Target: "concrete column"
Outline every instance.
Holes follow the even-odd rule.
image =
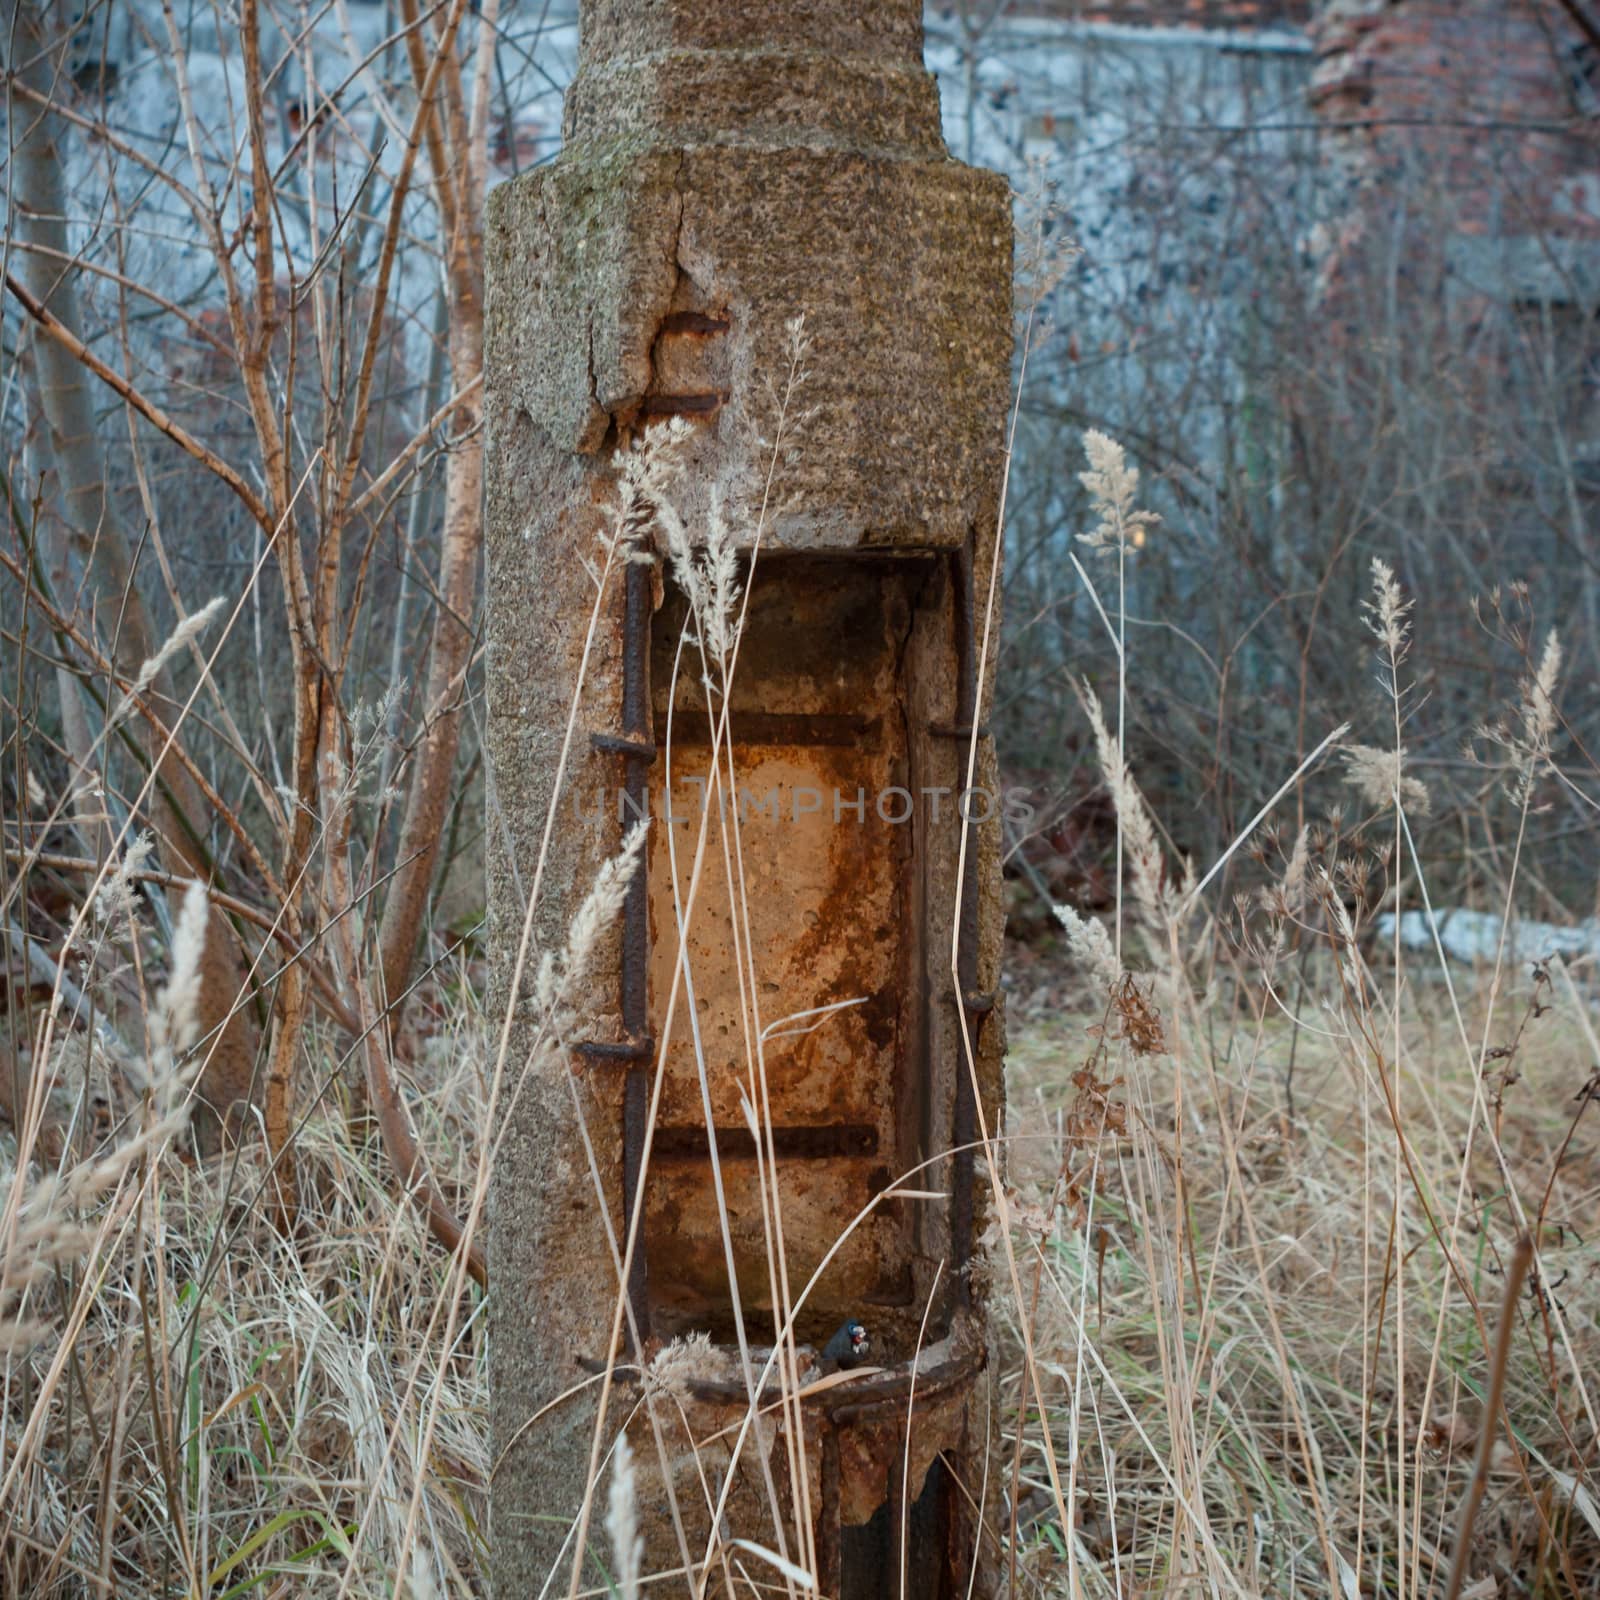
[[[843,1320],[866,1324],[878,1373],[804,1403],[806,1484],[791,1483],[781,1429],[763,1424],[735,1465],[724,1531],[797,1554],[807,1504],[825,1594],[897,1594],[903,1561],[908,1595],[966,1594],[986,1436],[987,1337],[982,1285],[969,1271],[988,1181],[966,1145],[975,1137],[974,1075],[990,1129],[1001,1112],[998,815],[992,746],[980,726],[975,803],[957,805],[986,688],[977,659],[994,546],[1011,349],[1011,218],[1004,180],[948,158],[916,0],[586,0],[561,157],[491,196],[488,228],[490,897],[495,1006],[504,1006],[547,811],[560,812],[535,919],[541,947],[554,950],[634,804],[654,814],[645,869],[570,1022],[565,1053],[534,1060],[507,1110],[491,1205],[492,1534],[497,1595],[537,1595],[583,1498],[597,1389],[550,1404],[605,1363],[617,1288],[604,1219],[624,1238],[642,1185],[641,1242],[628,1287],[646,1362],[672,1338],[708,1334],[714,1346],[683,1398],[700,1465],[674,1406],[662,1412],[685,1538],[698,1562],[710,1528],[700,1473],[719,1492],[732,1435],[704,1442],[746,1411],[727,1261],[731,1248],[748,1343],[770,1348],[776,1332],[755,1151],[739,1098],[749,1061],[719,820],[689,940],[695,993],[663,1027],[677,960],[669,833],[684,883],[698,825],[667,825],[666,717],[672,711],[672,810],[690,812],[710,744],[697,670],[671,683],[685,603],[667,574],[634,564],[610,593],[589,663],[566,787],[551,791],[595,591],[588,566],[618,458],[652,422],[677,414],[695,425],[681,499],[692,530],[717,498],[746,547],[755,525],[737,512],[766,472],[774,399],[798,313],[812,341],[802,402],[811,411],[762,536],[731,704],[731,741],[745,806],[739,840],[761,1019],[857,1000],[814,1032],[770,1041],[765,1059],[789,1284],[796,1295],[855,1215],[905,1171],[944,1199],[879,1202],[822,1273],[795,1327],[817,1355]],[[681,1562],[656,1445],[641,1415],[633,1430],[650,1567]],[[568,1073],[576,1081],[607,1194],[603,1211],[576,1128]],[[636,1411],[638,1382],[619,1374],[608,1429]],[[732,1229],[725,1241],[712,1191],[713,1138]],[[517,1084],[530,1038],[522,999],[510,1066]],[[693,1010],[709,1075],[709,1122],[688,1021]],[[964,828],[970,854],[963,893],[955,888]]]

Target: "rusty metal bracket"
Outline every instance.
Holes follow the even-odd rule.
[[[833,1391],[824,1412],[836,1426],[846,1426],[867,1418],[874,1412],[890,1406],[901,1412],[911,1391],[913,1376],[908,1368],[874,1376]],[[915,1375],[915,1403],[932,1402],[975,1377],[985,1364],[982,1350],[972,1350]]]
[[[870,1156],[879,1152],[879,1131],[873,1124],[775,1125],[763,1130],[763,1143],[770,1137],[773,1153],[781,1159],[829,1159]],[[704,1126],[691,1126],[658,1127],[653,1144],[653,1154],[666,1159],[707,1159],[711,1142]],[[757,1139],[747,1127],[718,1127],[716,1133],[718,1154],[723,1159],[755,1159],[758,1153]]]
[[[625,894],[621,945],[620,1008],[623,1028],[632,1048],[648,1043],[649,1050],[610,1058],[630,1061],[625,1082],[622,1119],[624,1231],[631,1231],[644,1165],[644,1151],[648,1124],[649,1074],[643,1062],[655,1056],[648,1020],[648,891],[644,871],[635,872]],[[624,758],[624,794],[638,817],[645,814],[649,767],[656,753],[650,724],[648,663],[653,576],[636,562],[626,569],[623,627],[621,735],[612,747]],[[629,1269],[628,1291],[640,1339],[649,1337],[648,1271],[642,1235],[636,1243]],[[596,1046],[602,1059],[611,1054]]]
[[[877,734],[882,725],[882,717],[819,713],[779,713],[742,710],[730,714],[727,737],[739,745],[853,747]],[[672,725],[674,746],[705,747],[712,743],[712,721],[707,712],[681,707],[673,712]],[[665,737],[666,720],[663,715],[655,731],[657,739]]]
[[[656,1048],[656,1040],[648,1035],[641,1039],[612,1042],[594,1041],[583,1041],[572,1046],[573,1052],[595,1062],[633,1062],[653,1059]]]
[[[914,1406],[937,1401],[975,1377],[986,1365],[984,1351],[975,1347],[914,1375],[908,1362],[891,1370],[867,1374],[801,1402],[816,1409],[834,1427],[846,1427],[892,1407],[892,1415],[902,1415],[915,1384]],[[743,1381],[688,1378],[685,1388],[695,1400],[712,1405],[745,1406],[750,1396]],[[605,1361],[582,1353],[575,1358],[580,1368],[593,1374],[606,1370]],[[638,1372],[619,1362],[616,1369],[637,1380]]]
[[[653,761],[658,749],[653,741],[596,732],[590,735],[591,748],[598,753],[611,753],[640,757],[647,761]]]
[[[713,390],[693,393],[645,395],[639,404],[639,414],[644,417],[711,416],[729,399],[729,390]]]
[[[914,1381],[909,1362],[892,1369],[864,1375],[804,1402],[817,1408],[832,1423],[845,1427],[885,1407],[904,1409]],[[914,1375],[916,1403],[931,1402],[977,1375],[986,1362],[982,1349],[971,1349]],[[745,1405],[749,1399],[743,1381],[690,1379],[686,1387],[694,1399],[711,1404]]]
[[[953,1164],[951,1235],[955,1293],[961,1305],[971,1304],[971,1283],[967,1269],[973,1248],[976,1110],[971,1072],[963,1059],[958,1065],[952,1126]],[[993,995],[987,996],[988,1006],[974,1007],[970,1000],[984,997],[977,980],[978,909],[977,892],[977,828],[970,815],[965,819],[966,857],[958,910],[957,973],[960,991],[955,998],[964,1009],[974,1057],[980,1045],[982,1024],[993,1009]],[[957,710],[953,729],[965,729],[968,737],[977,723],[978,691],[975,634],[975,600],[970,550],[964,549],[951,553],[955,644],[957,655]]]

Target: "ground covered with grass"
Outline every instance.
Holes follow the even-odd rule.
[[[1593,1493],[1593,1377],[1600,1354],[1599,1124],[1582,1113],[1596,1081],[1588,1005],[1524,973],[1508,980],[1489,1051],[1516,1037],[1515,1053],[1500,1057],[1465,1161],[1475,1076],[1446,991],[1437,982],[1403,983],[1399,1030],[1385,1019],[1377,1049],[1337,1002],[1305,1004],[1292,1022],[1262,989],[1237,988],[1189,1017],[1160,1019],[1167,1050],[1136,1055],[1113,1005],[1102,1023],[1075,1014],[1034,1015],[1014,1031],[1012,1181],[1032,1200],[1032,1338],[1049,1378],[1044,1395],[1056,1471],[1077,1497],[1073,1539],[1063,1539],[1035,1410],[1023,1433],[1024,1568],[1089,1593],[1442,1594],[1484,1425],[1484,1396],[1510,1261],[1526,1218],[1538,1228],[1538,1259],[1513,1307],[1502,1424],[1489,1448],[1487,1490],[1471,1530],[1466,1593],[1554,1595],[1593,1593],[1600,1584],[1600,1522]],[[1469,1041],[1480,1039],[1488,1013],[1485,974],[1453,974]],[[1122,1108],[1119,1137],[1094,1139],[1103,1095]]]
[[[1395,986],[1389,952],[1351,947],[1244,981],[1220,972],[1175,1005],[1166,979],[1134,972],[1107,995],[1072,967],[1024,959],[1030,986],[1012,995],[1008,1178],[1023,1304],[996,1261],[1005,1473],[1018,1528],[993,1530],[1016,1594],[1442,1595],[1483,1434],[1496,1333],[1510,1315],[1502,1417],[1485,1456],[1487,1482],[1469,1537],[1463,1593],[1552,1596],[1600,1592],[1593,1405],[1600,1362],[1600,1136],[1592,1003],[1559,965],[1504,973],[1490,1009],[1491,973],[1455,967],[1449,988],[1414,957]],[[6,1593],[386,1595],[402,1548],[412,1594],[481,1594],[488,1453],[481,1305],[403,1202],[332,1065],[329,1093],[304,1130],[302,1225],[289,1239],[273,1229],[256,1152],[203,1169],[175,1154],[106,1156],[34,1183],[8,1262],[8,1289],[30,1281],[29,1317],[8,1328],[4,1429]],[[471,1184],[489,1043],[470,984],[437,995],[419,1041],[411,1106],[444,1185],[459,1200]],[[1505,1285],[1523,1229],[1537,1235],[1536,1261],[1508,1309]],[[1490,1072],[1472,1064],[1487,1039]]]

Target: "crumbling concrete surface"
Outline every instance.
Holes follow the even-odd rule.
[[[978,1546],[969,1509],[987,1444],[985,1312],[970,1266],[985,1199],[971,1145],[1001,1110],[998,821],[994,803],[958,805],[975,748],[974,789],[995,793],[981,636],[994,558],[1011,349],[1010,204],[1004,181],[948,159],[913,0],[862,7],[849,0],[588,0],[561,158],[493,195],[488,227],[490,909],[496,1007],[505,1006],[532,885],[538,948],[560,949],[573,913],[637,807],[654,815],[644,874],[566,1026],[568,1049],[528,1062],[528,1002],[519,996],[492,1197],[493,1548],[496,1594],[539,1593],[583,1501],[599,1385],[580,1386],[606,1362],[618,1287],[607,1224],[620,1247],[642,1193],[641,1240],[627,1289],[646,1357],[671,1337],[708,1334],[723,1361],[736,1340],[726,1252],[731,1248],[749,1340],[769,1346],[778,1333],[753,1142],[739,1096],[750,1053],[734,926],[746,917],[763,1019],[852,1000],[829,1026],[773,1040],[767,1054],[770,1126],[790,1283],[799,1291],[861,1209],[872,1211],[821,1271],[795,1333],[818,1350],[842,1317],[870,1324],[878,1373],[822,1392],[804,1411],[807,1483],[789,1483],[780,1420],[764,1421],[737,1462],[719,1463],[745,1410],[744,1381],[709,1375],[655,1440],[642,1417],[633,1425],[651,1566],[681,1563],[669,1489],[696,1562],[710,1532],[703,1474],[732,1473],[731,1531],[774,1548],[793,1548],[797,1499],[811,1508],[824,1592],[867,1595],[904,1561],[915,1593],[963,1592]],[[810,339],[801,429],[764,529],[728,718],[740,808],[741,899],[723,864],[733,824],[715,815],[689,942],[701,1046],[710,1067],[709,1126],[685,1010],[663,1027],[678,962],[670,828],[681,894],[709,771],[710,717],[697,674],[672,676],[685,605],[669,581],[635,565],[607,593],[591,640],[593,544],[617,459],[655,419],[688,417],[695,428],[680,500],[689,527],[703,527],[713,501],[737,509],[769,470],[771,425],[798,315]],[[588,661],[564,789],[553,786],[585,648]],[[624,1370],[607,1427],[635,1412],[639,1388]],[[599,1168],[602,1207],[573,1113],[575,1085]],[[717,1150],[732,1233],[726,1247],[710,1180]],[[883,1199],[892,1181],[922,1165],[911,1185],[939,1200]],[[769,1458],[787,1530],[775,1525],[760,1454]]]

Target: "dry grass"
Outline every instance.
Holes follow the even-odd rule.
[[[1003,1443],[990,1471],[1008,1486],[1000,1568],[1013,1595],[1578,1596],[1600,1588],[1596,1399],[1600,1061],[1586,976],[1562,965],[1449,970],[1374,939],[1376,910],[1424,903],[1428,878],[1406,815],[1421,803],[1400,750],[1410,625],[1406,603],[1380,564],[1370,612],[1395,738],[1350,760],[1372,815],[1354,829],[1334,815],[1289,837],[1263,827],[1233,842],[1255,888],[1221,908],[1205,898],[1210,874],[1172,861],[1113,727],[1085,692],[1127,887],[1112,929],[1064,915],[1075,974],[1043,995],[1014,994],[1008,1185],[995,1196],[991,1286],[1002,1332]],[[4,1390],[0,1397],[0,1592],[42,1596],[482,1594],[489,1462],[482,1296],[428,1236],[347,1086],[345,1037],[307,1031],[294,1230],[279,1234],[260,1146],[201,1167],[187,1154],[181,1098],[196,1041],[184,1018],[187,906],[169,946],[131,893],[102,908],[81,994],[121,993],[120,1038],[139,1037],[127,996],[148,994],[145,1056],[90,1047],[88,1019],[64,1004],[49,1023],[62,1080],[53,1102],[64,1110],[54,1151],[30,1129],[24,1148],[59,1160],[4,1171]],[[436,971],[412,1008],[408,1105],[440,1192],[470,1224],[480,1210],[505,1058],[501,1019],[479,1009],[477,971]],[[1502,907],[1516,905],[1518,845],[1551,756],[1558,685],[1554,668],[1534,672],[1501,737],[1508,811]],[[598,1449],[582,1579],[632,1590],[632,1466]],[[738,578],[714,531],[667,554],[704,586],[700,633],[725,696],[737,653]],[[550,1014],[620,899],[621,868],[604,875],[570,933],[566,959],[535,961],[534,997]],[[1132,681],[1119,622],[1134,480],[1127,481],[1113,529],[1120,706]],[[1458,1562],[1452,1553],[1480,1446],[1488,1488]],[[1536,1245],[1528,1290],[1502,1306],[1505,1275],[1524,1235]],[[781,1403],[798,1405],[792,1351],[776,1379]],[[1483,1397],[1503,1377],[1504,1414],[1485,1419]],[[733,1537],[706,1559],[727,1572]]]
[[[1059,1458],[1077,1459],[1078,1519],[1070,1549],[1036,1491],[1024,1486],[1025,1568],[1052,1593],[1152,1593],[1333,1594],[1322,1546],[1331,1546],[1344,1593],[1441,1595],[1480,1429],[1488,1356],[1479,1317],[1493,1330],[1500,1314],[1502,1272],[1519,1230],[1483,1141],[1465,1170],[1465,1202],[1454,1248],[1467,1282],[1455,1283],[1424,1206],[1449,1227],[1473,1082],[1439,993],[1407,989],[1396,1085],[1412,1166],[1399,1159],[1379,1070],[1337,1011],[1308,998],[1297,1027],[1241,988],[1211,1008],[1183,1060],[1104,1045],[1083,1013],[1032,1020],[1012,1048],[1013,1180],[1037,1208],[1028,1244],[1041,1285],[1034,1334],[1053,1377],[1050,1437]],[[1517,1305],[1505,1401],[1517,1449],[1497,1443],[1468,1565],[1487,1595],[1591,1593],[1600,1581],[1600,1532],[1592,1499],[1570,1493],[1572,1477],[1594,1467],[1594,1432],[1579,1388],[1600,1362],[1596,1301],[1600,1240],[1591,1223],[1600,1194],[1600,1133],[1580,1127],[1542,1204],[1595,1060],[1584,1029],[1558,1005],[1525,1034],[1500,1136],[1526,1212],[1545,1212],[1539,1261],[1547,1294],[1526,1293]],[[1100,1081],[1119,1075],[1128,1135],[1087,1144],[1071,1137],[1071,1118],[1096,1102],[1064,1069],[1081,1064]],[[1027,1430],[1029,1456],[1043,1449],[1036,1418]],[[1083,1177],[1098,1162],[1096,1191]]]
[[[385,1594],[403,1543],[414,1569],[408,1593],[449,1595],[475,1592],[488,1457],[480,1304],[446,1350],[440,1332],[450,1269],[374,1145],[354,1145],[337,1089],[301,1132],[305,1211],[295,1240],[280,1238],[262,1201],[267,1165],[261,1146],[202,1169],[170,1143],[161,1157],[132,1169],[83,1215],[93,1242],[61,1232],[49,1248],[49,1273],[29,1298],[35,1336],[9,1350],[5,1368],[5,1549],[0,1591],[16,1595]],[[469,1179],[483,1100],[487,1032],[465,988],[428,1042],[411,1113],[441,1174]],[[430,1447],[420,1452],[426,1410],[437,1405]],[[408,1511],[420,1482],[421,1518],[408,1532]],[[36,1174],[27,1192],[38,1197],[51,1180]]]
[[[305,208],[287,159],[283,207],[267,187],[272,31],[241,8],[242,95],[207,133],[172,7],[160,91],[180,107],[164,161],[139,154],[115,104],[69,98],[50,7],[15,85],[42,114],[17,123],[10,227],[35,340],[9,476],[0,904],[0,1597],[463,1596],[485,1592],[489,1458],[483,1294],[467,1267],[519,1071],[565,1072],[561,1023],[617,910],[628,865],[606,870],[570,929],[539,927],[547,853],[533,861],[517,967],[534,1043],[517,1061],[470,965],[427,973],[391,1047],[378,1018],[407,988],[441,841],[472,808],[457,749],[482,677],[474,618],[482,545],[482,206],[495,78],[511,112],[493,6],[419,7],[365,88],[403,163],[382,169],[349,118],[312,115],[295,148],[351,174]],[[1599,1062],[1591,971],[1494,960],[1473,975],[1380,945],[1376,918],[1449,892],[1495,914],[1577,906],[1594,893],[1593,639],[1581,603],[1508,584],[1475,613],[1460,574],[1581,575],[1587,482],[1548,327],[1534,338],[1523,305],[1464,344],[1431,268],[1405,302],[1375,273],[1370,342],[1338,351],[1299,264],[1306,217],[1263,211],[1251,153],[1220,210],[1250,231],[1200,253],[1239,261],[1268,349],[1211,361],[1213,274],[1179,271],[1199,343],[1152,341],[1144,271],[1124,275],[1135,305],[1069,299],[1063,363],[1010,421],[1032,508],[1013,521],[1013,690],[982,711],[1056,758],[1073,705],[1058,666],[1116,685],[1070,728],[1116,821],[1099,854],[1109,919],[1071,914],[1043,996],[1013,990],[1011,1100],[989,1244],[1003,1415],[990,1477],[1006,1489],[999,1567],[1010,1594],[1439,1598],[1600,1594]],[[673,507],[689,436],[666,434],[618,463],[622,503],[601,511],[588,656],[621,568],[650,561],[689,601],[678,667],[728,706],[754,558],[782,474],[805,349],[798,324],[766,480],[694,528]],[[741,1292],[790,1326],[759,1378],[787,1409],[790,1480],[806,1494],[792,1290],[770,1140],[760,1168],[769,1283],[733,1287],[739,1354],[687,1342],[654,1366],[646,1402],[688,1407],[671,1376],[705,1360],[757,1392]],[[602,1421],[576,1551],[548,1587],[635,1592],[646,1449],[609,1451]],[[192,1100],[211,1023],[238,998],[233,1067],[264,1078],[262,1142],[200,1162]],[[1195,108],[1149,107],[1164,150],[1131,174],[1164,210],[1149,262],[1176,269],[1198,236],[1168,216],[1186,163],[1218,184],[1217,146],[1171,138]],[[1113,439],[1090,433],[1082,527],[1059,433],[1101,395],[1155,472],[1167,523],[1141,509],[1140,473]],[[725,862],[743,1003],[752,1128],[768,1099],[745,883]],[[232,345],[171,303],[159,266],[170,243],[216,271]],[[1418,586],[1444,673],[1412,689],[1413,600],[1380,561],[1364,608],[1354,554],[1376,544]],[[593,1268],[617,1346],[640,1212]],[[1140,739],[1175,758],[1193,821],[1145,804]],[[1029,322],[1065,263],[1041,209],[1023,271]],[[145,541],[177,622],[163,645],[130,577]],[[44,137],[63,112],[94,152],[70,195]],[[713,1513],[704,1571],[724,1578],[752,1548]],[[684,945],[709,841],[702,827],[672,906]],[[298,43],[302,111],[341,95]],[[233,169],[216,204],[211,141],[254,174],[247,218]],[[158,384],[172,349],[203,333],[215,354]],[[1528,681],[1497,710],[1484,689],[1514,656]],[[425,383],[394,339],[433,323]],[[1572,618],[1564,653],[1530,625],[1537,605]],[[634,1399],[613,1368],[594,1384],[613,1422]],[[977,680],[988,682],[1000,641],[991,589]],[[717,784],[737,782],[724,718],[712,743]],[[1324,798],[1344,781],[1367,815],[1351,827]],[[695,1015],[688,959],[663,1010]],[[437,317],[410,299],[410,278],[444,284]],[[277,571],[292,626],[262,624]],[[193,851],[160,820],[169,803],[197,827]],[[1529,820],[1547,800],[1570,810],[1542,839]],[[329,249],[350,226],[377,254]],[[561,762],[580,740],[576,684]],[[1472,726],[1484,762],[1456,758]]]
[[[1323,1536],[1364,1594],[1440,1594],[1478,1435],[1487,1358],[1473,1303],[1493,1330],[1515,1225],[1490,1156],[1471,1160],[1457,1247],[1469,1284],[1453,1285],[1417,1189],[1447,1213],[1459,1181],[1470,1081],[1439,986],[1407,983],[1397,1090],[1417,1178],[1398,1159],[1379,1074],[1333,1011],[1308,1000],[1297,1029],[1258,990],[1229,986],[1203,1014],[1146,1016],[1169,1045],[1188,1032],[1181,1071],[1172,1053],[1136,1054],[1137,1032],[1086,992],[1032,1011],[1013,1031],[1009,1133],[1018,1250],[1058,1471],[1071,1482],[1072,1530],[1064,1538],[1043,1473],[1044,1436],[1029,1410],[1019,1495],[1019,1593],[1328,1595]],[[259,1203],[260,1155],[203,1171],[174,1153],[127,1173],[79,1214],[98,1244],[65,1237],[31,1303],[36,1335],[6,1361],[7,1592],[40,1595],[183,1593],[236,1594],[382,1595],[405,1543],[414,1594],[481,1593],[487,1438],[481,1310],[441,1349],[445,1263],[372,1149],[355,1149],[336,1105],[305,1129],[306,1227],[293,1246],[276,1235]],[[1594,1065],[1589,1035],[1560,1000],[1523,1033],[1500,1136],[1526,1211],[1544,1211],[1539,1264],[1549,1293],[1519,1302],[1505,1400],[1517,1450],[1497,1444],[1470,1565],[1499,1594],[1591,1594],[1600,1577],[1595,1501],[1570,1486],[1595,1451],[1577,1375],[1600,1369],[1595,1283],[1600,1277],[1600,1126],[1586,1118],[1550,1179]],[[445,1185],[469,1182],[490,1046],[487,1023],[464,986],[438,1015],[412,1108]],[[994,1286],[1009,1349],[1020,1350],[1002,1271]],[[1021,1356],[1013,1354],[1003,1389],[1014,1422]],[[436,1394],[439,1414],[425,1458],[416,1446]],[[408,1509],[419,1482],[422,1514],[408,1533]]]

